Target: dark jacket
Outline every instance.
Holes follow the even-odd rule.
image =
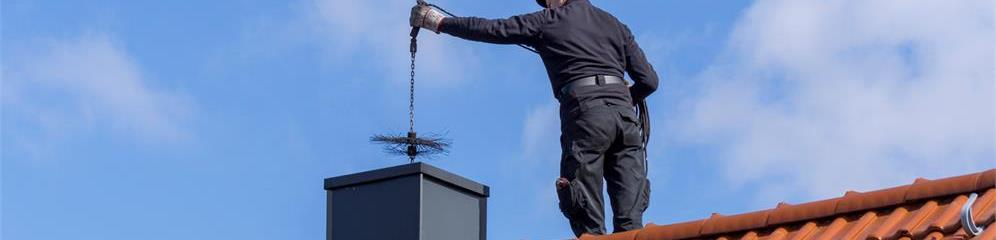
[[[636,100],[645,98],[655,91],[658,85],[658,76],[647,60],[627,26],[618,21],[614,16],[594,6],[587,0],[571,0],[561,7],[512,17],[505,19],[486,19],[474,17],[459,17],[445,18],[440,25],[440,31],[465,39],[498,44],[524,44],[534,47],[539,53],[546,67],[554,93],[561,101],[559,91],[563,84],[575,79],[595,75],[610,75],[622,77],[625,71],[635,83],[629,92]]]

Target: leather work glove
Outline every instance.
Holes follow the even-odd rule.
[[[413,7],[411,12],[410,21],[410,25],[413,27],[418,27],[428,29],[438,34],[439,32],[439,26],[445,16],[437,10],[429,6],[420,4]]]

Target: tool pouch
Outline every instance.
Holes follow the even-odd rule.
[[[580,182],[576,180],[571,180],[567,186],[557,189],[557,193],[559,201],[559,206],[563,214],[569,219],[579,219],[578,216],[584,212],[588,202],[587,196],[584,192],[580,184]]]

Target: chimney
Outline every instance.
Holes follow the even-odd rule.
[[[327,240],[378,239],[413,240],[449,240],[486,239],[486,204],[490,189],[486,186],[422,162],[410,164],[324,179],[324,188],[327,193]]]

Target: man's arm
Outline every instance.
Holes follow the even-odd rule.
[[[439,26],[439,31],[461,38],[469,40],[500,44],[533,44],[541,33],[543,25],[547,22],[547,11],[541,11],[529,14],[515,16],[504,19],[488,19],[473,17],[448,17],[443,19]]]
[[[625,49],[626,53],[626,71],[634,81],[634,85],[630,89],[631,96],[635,102],[646,98],[657,89],[659,81],[658,76],[656,72],[646,58],[643,51],[636,42],[631,32],[626,27],[625,31],[626,39],[626,44]]]

